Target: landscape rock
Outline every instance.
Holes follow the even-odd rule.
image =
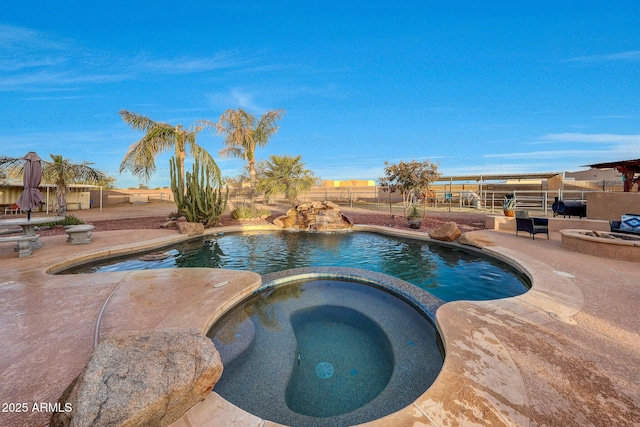
[[[160,226],[161,228],[172,229],[178,229],[178,226],[176,221],[172,220],[169,220],[167,221],[161,225]]]
[[[465,245],[472,246],[479,248],[482,248],[486,246],[492,246],[496,244],[492,240],[485,236],[481,235],[477,233],[469,232],[470,233],[465,233],[461,235],[458,239],[458,243]]]
[[[295,208],[291,208],[287,210],[286,215],[290,217],[295,219],[297,217],[298,213],[297,209]]]
[[[273,224],[277,226],[278,227],[286,229],[291,228],[295,223],[295,218],[290,217],[287,215],[283,215],[278,217],[273,220]]]
[[[462,234],[459,228],[455,222],[448,222],[443,225],[429,232],[429,236],[433,239],[442,241],[453,242]]]
[[[294,208],[288,210],[286,214],[274,219],[273,224],[279,227],[289,229],[303,230],[326,231],[342,230],[351,228],[353,224],[346,216],[342,214],[338,205],[329,201],[314,201],[301,204]]]
[[[73,411],[54,413],[50,422],[50,427],[73,426],[166,426],[177,420],[196,404],[208,396],[222,374],[222,365],[219,354],[211,340],[196,330],[165,329],[167,330],[128,333],[108,338],[97,346],[84,370],[65,391],[59,401],[62,408],[68,403]]]
[[[186,234],[190,236],[196,235],[200,235],[204,233],[204,226],[202,223],[190,222],[178,222],[178,230],[180,234]]]

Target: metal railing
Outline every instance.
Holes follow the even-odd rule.
[[[516,190],[512,191],[500,190],[485,190],[480,193],[467,190],[455,191],[435,191],[427,201],[427,210],[442,211],[478,211],[491,212],[502,211],[505,194],[513,194],[516,199],[516,208],[538,212],[546,216],[552,215],[552,205],[556,197],[560,200],[586,202],[586,194],[597,190],[583,190]],[[336,192],[336,189],[320,190],[315,189],[300,197],[299,203],[328,200],[347,208],[358,208],[388,212],[392,214],[404,215],[404,210],[399,193],[390,193],[382,191],[379,187],[359,188],[353,188],[345,187]],[[290,205],[281,194],[265,203],[260,196],[257,201],[264,204],[286,210]],[[236,205],[249,203],[250,199],[246,194],[232,193],[228,200]],[[424,206],[423,201],[414,200],[418,207]]]

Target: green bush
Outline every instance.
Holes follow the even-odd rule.
[[[46,223],[42,224],[41,227],[51,227],[59,225],[63,226],[72,225],[77,225],[84,224],[84,222],[80,219],[72,215],[66,215],[63,220]]]
[[[231,219],[246,219],[259,218],[264,215],[270,216],[271,212],[266,209],[260,209],[256,208],[252,209],[248,206],[242,205],[234,209],[231,213]]]

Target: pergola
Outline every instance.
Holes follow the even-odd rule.
[[[626,160],[602,163],[587,165],[586,166],[597,169],[609,169],[614,168],[623,175],[624,192],[629,192],[632,190],[634,183],[638,183],[638,191],[640,191],[640,182],[639,184],[640,177],[635,178],[635,174],[640,174],[640,159],[635,159],[633,160]]]
[[[454,181],[476,181],[479,183],[480,191],[482,191],[483,183],[487,181],[495,181],[516,179],[517,180],[545,179],[564,174],[561,172],[542,172],[540,173],[522,173],[500,174],[488,174],[466,175],[460,175],[442,176],[435,182],[449,182],[451,186]],[[564,175],[563,180],[564,182]]]
[[[500,180],[521,179],[525,180],[530,179],[547,179],[558,175],[562,175],[562,172],[544,172],[540,173],[522,173],[500,174],[487,174],[463,175],[441,176],[437,182],[444,181],[491,181]]]

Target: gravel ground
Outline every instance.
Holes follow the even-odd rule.
[[[95,225],[94,232],[131,229],[155,229],[167,221],[170,212],[176,212],[175,205],[165,204],[158,208],[158,204],[150,204],[145,206],[105,208],[102,212],[96,210],[86,211],[75,211],[69,212],[86,222]],[[427,212],[427,216],[423,219],[420,231],[427,232],[438,227],[447,222],[452,221],[456,222],[463,233],[469,231],[485,228],[485,212],[453,212],[449,213],[437,212]],[[364,224],[381,225],[400,229],[408,227],[406,218],[397,215],[393,216],[388,213],[358,209],[344,209],[343,213],[356,224]],[[42,229],[37,232],[42,237],[64,234],[64,230],[61,226],[49,229]],[[271,223],[274,218],[285,213],[282,211],[272,210],[272,216],[265,220],[257,221],[252,223]],[[221,225],[237,224],[227,214],[221,218]]]

